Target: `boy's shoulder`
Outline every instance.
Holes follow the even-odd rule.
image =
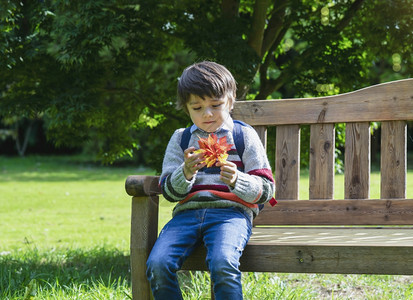
[[[184,132],[186,128],[177,128],[179,129],[175,129],[175,130],[171,136],[169,141],[169,145],[171,145],[171,146],[176,144],[180,144],[180,142],[182,138],[183,132]]]
[[[187,128],[178,128],[177,130],[176,128],[171,137],[171,139],[180,139],[183,133]]]
[[[255,129],[250,125],[242,121],[238,120],[233,120],[234,126],[232,131],[234,136],[237,135],[243,136],[244,132],[248,133],[253,132],[255,132]]]
[[[252,126],[242,121],[238,120],[233,120],[234,126],[237,125],[243,126],[247,127],[252,128]]]

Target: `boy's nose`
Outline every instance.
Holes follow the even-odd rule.
[[[204,112],[204,117],[209,117],[213,115],[212,110],[210,108],[206,108]]]

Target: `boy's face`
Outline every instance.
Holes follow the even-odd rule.
[[[226,96],[220,99],[216,99],[205,96],[204,99],[196,95],[191,94],[188,102],[186,105],[191,119],[194,124],[199,128],[207,132],[214,132],[222,126],[228,119],[232,104],[228,97]]]

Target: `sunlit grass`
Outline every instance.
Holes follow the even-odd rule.
[[[115,249],[95,248],[93,249],[51,249],[47,251],[39,251],[35,249],[22,249],[11,252],[4,251],[0,253],[0,299],[125,299],[129,299],[130,293],[130,283],[129,258],[126,254]]]
[[[373,171],[370,175],[370,199],[380,199],[380,185],[381,177],[379,171]],[[345,189],[345,181],[344,174],[334,174],[334,199],[344,199]],[[300,176],[299,191],[299,199],[309,199],[309,175],[307,170],[302,171]],[[413,200],[413,170],[408,170],[407,175],[407,182],[406,197]]]
[[[384,299],[388,300],[413,299],[413,289],[412,276],[367,275],[349,275],[335,274],[331,275],[321,274],[298,274],[276,273],[244,273],[242,278],[244,298],[250,300],[267,300],[280,299],[287,300],[300,299],[305,300],[310,299],[314,300],[323,299],[346,299],[350,300],[359,299]],[[190,273],[184,272],[181,276],[181,285],[184,289],[184,299],[209,299],[210,287],[209,276],[204,272],[196,272]]]
[[[0,226],[3,230],[0,245],[0,251],[4,249],[19,248],[29,244],[38,248],[61,247],[85,247],[106,246],[127,250],[129,246],[130,216],[130,197],[125,193],[124,184],[128,175],[146,172],[135,168],[122,168],[106,167],[86,162],[79,161],[79,158],[62,157],[46,157],[10,158],[0,157]]]
[[[10,158],[0,156],[0,299],[131,299],[129,256],[130,210],[131,201],[124,189],[125,178],[131,174],[154,174],[145,170],[133,167],[103,167],[83,157],[44,157]],[[413,299],[413,276],[335,275],[255,273],[243,273],[244,299]],[[201,272],[181,272],[180,279],[185,299],[209,299],[210,287],[208,274]],[[170,218],[173,205],[160,198],[160,227]],[[371,196],[378,187],[379,173],[372,175]],[[304,171],[301,183],[301,198],[305,196],[306,175]],[[413,172],[409,171],[407,182],[413,182]],[[337,175],[335,181],[344,181],[342,175]],[[413,198],[410,185],[407,196]]]

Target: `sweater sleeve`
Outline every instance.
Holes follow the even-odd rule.
[[[180,143],[184,129],[178,129],[173,134],[169,142],[165,152],[160,180],[160,184],[163,196],[169,201],[176,202],[185,198],[189,193],[194,183],[196,175],[193,177],[191,181],[188,181],[185,176],[183,171],[184,157],[184,153],[180,146]]]
[[[238,177],[235,186],[231,191],[240,198],[247,202],[252,203],[261,204],[269,201],[273,197],[275,190],[275,186],[271,168],[267,157],[266,152],[258,135],[253,128],[247,127],[243,127],[245,150],[242,159],[244,166],[244,172],[238,172]]]

